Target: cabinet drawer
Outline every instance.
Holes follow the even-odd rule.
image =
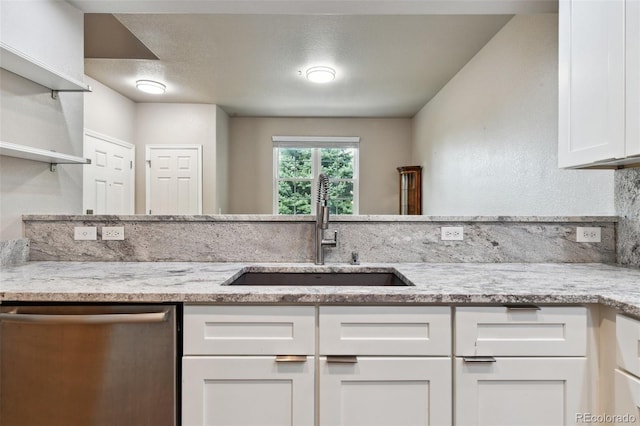
[[[586,356],[587,343],[587,311],[585,307],[544,307],[537,309],[513,309],[506,307],[457,307],[455,313],[455,353],[459,356],[487,355],[492,356]]]
[[[319,309],[319,354],[324,355],[384,355],[427,356],[432,355],[447,356],[451,355],[451,316],[449,307],[420,307],[368,306],[364,307],[342,306],[326,306]]]
[[[623,315],[617,315],[616,320],[617,363],[619,367],[637,376],[640,376],[640,321]]]
[[[184,306],[184,355],[313,355],[315,340],[315,307],[309,306]]]

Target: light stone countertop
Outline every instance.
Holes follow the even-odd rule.
[[[30,262],[22,265],[1,267],[0,272],[0,303],[10,301],[75,302],[148,302],[330,304],[487,304],[496,303],[577,304],[600,303],[640,317],[640,269],[601,264],[505,263],[401,263],[349,265],[345,264],[330,264],[323,266],[308,264],[265,263],[261,264],[173,262]],[[412,282],[415,287],[336,287],[332,286],[302,287],[294,286],[268,287],[229,286],[224,285],[246,270],[263,270],[289,272],[386,271],[394,268],[399,275]]]

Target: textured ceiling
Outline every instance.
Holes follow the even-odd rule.
[[[248,116],[308,116],[411,117],[486,44],[489,39],[510,19],[511,15],[413,15],[401,16],[313,15],[117,14],[117,18],[157,56],[160,60],[101,59],[85,59],[85,73],[136,102],[178,102],[218,104],[230,114]],[[325,64],[336,69],[336,81],[323,85],[312,84],[300,75],[307,67]],[[167,93],[161,97],[144,94],[135,90],[135,80],[141,78],[163,81],[167,86]]]

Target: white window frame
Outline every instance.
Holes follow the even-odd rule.
[[[359,214],[359,149],[360,137],[334,137],[312,136],[272,136],[273,148],[273,190],[272,194],[273,210],[273,215],[278,215],[278,181],[279,171],[278,148],[355,148],[354,163],[354,179],[347,179],[353,182],[353,215]],[[312,152],[312,191],[311,195],[312,201],[312,215],[314,214],[316,201],[315,193],[317,186],[317,178],[320,168],[320,160],[319,149]],[[332,182],[337,179],[331,179]]]

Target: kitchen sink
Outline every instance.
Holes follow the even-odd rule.
[[[244,273],[227,285],[264,286],[372,286],[413,286],[413,284],[402,278],[393,272],[261,272],[251,272]]]

